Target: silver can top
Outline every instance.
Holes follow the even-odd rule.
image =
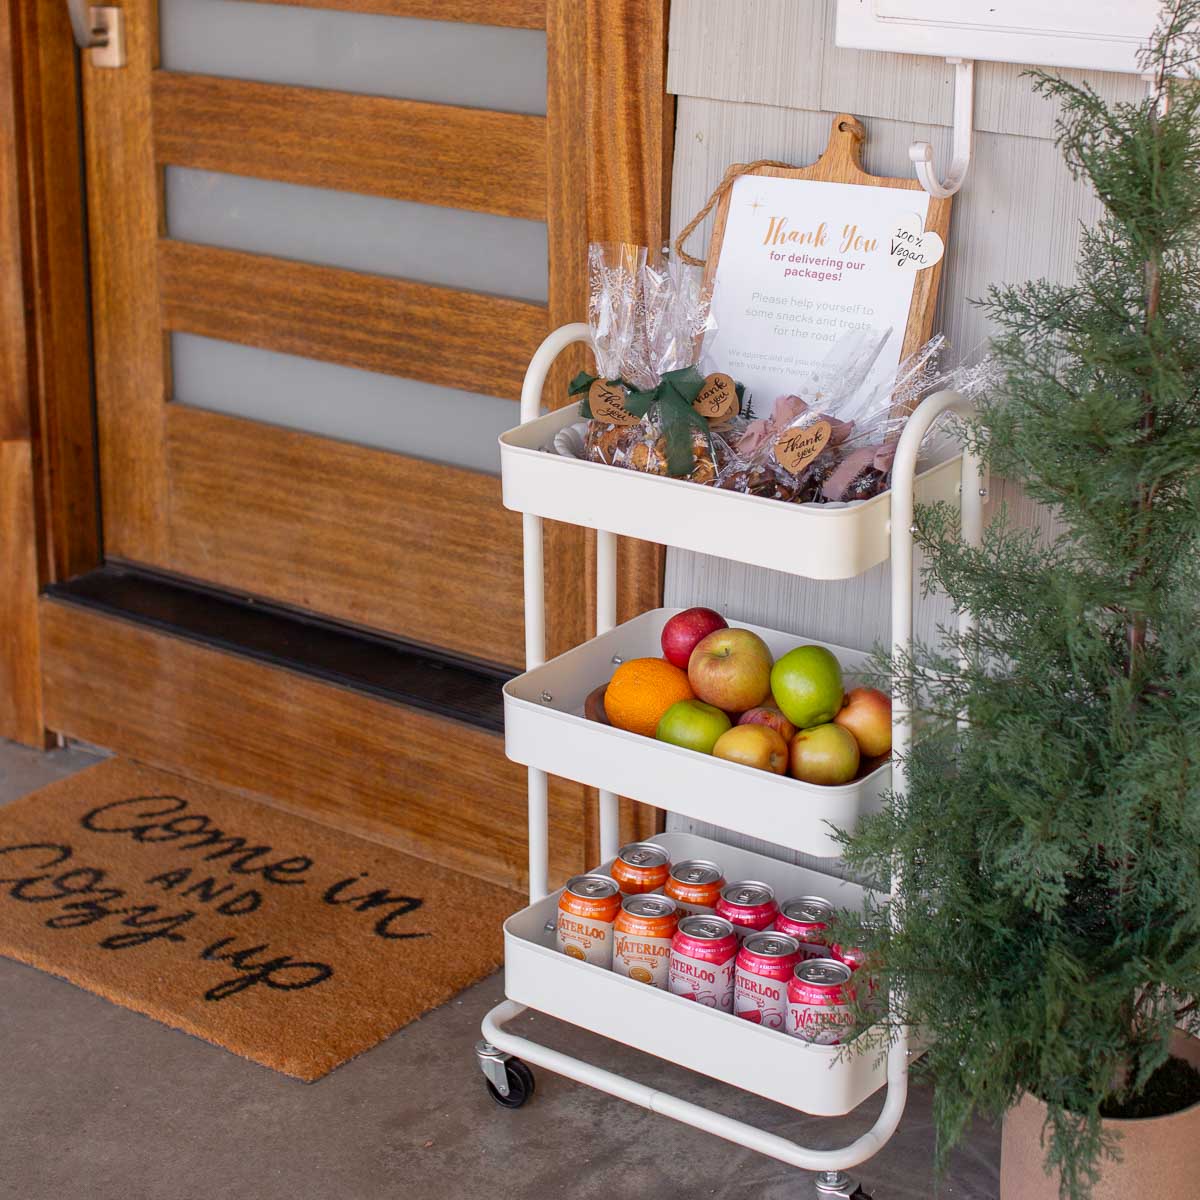
[[[708,940],[717,941],[733,936],[734,928],[730,922],[722,918],[704,914],[695,914],[681,918],[678,926],[679,932],[697,940]]]
[[[766,931],[749,935],[743,943],[743,949],[749,953],[767,958],[785,958],[798,954],[800,947],[798,940],[790,935]]]
[[[831,903],[823,898],[812,896],[803,896],[788,900],[781,907],[781,912],[787,917],[799,922],[828,924],[833,919],[835,911]]]
[[[721,897],[729,903],[742,907],[758,907],[774,900],[774,890],[767,884],[759,881],[743,880],[729,884],[721,890]]]
[[[638,842],[629,844],[621,848],[618,853],[618,859],[628,865],[641,868],[652,868],[664,865],[670,862],[670,857],[668,851],[658,844],[651,842]]]
[[[723,873],[720,867],[715,863],[708,860],[693,859],[680,862],[674,865],[671,870],[671,878],[683,884],[699,886],[712,884],[722,879]]]
[[[593,873],[572,877],[566,884],[565,891],[577,897],[592,900],[604,899],[619,893],[620,889],[616,881],[610,877],[599,873]]]
[[[839,987],[850,980],[852,973],[847,965],[832,959],[822,958],[815,958],[800,962],[795,969],[794,975],[797,980],[806,984],[831,988]]]
[[[670,897],[654,894],[638,894],[625,897],[622,902],[622,909],[632,916],[647,918],[659,918],[673,914],[677,911],[676,902]]]

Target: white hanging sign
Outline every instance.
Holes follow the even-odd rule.
[[[868,331],[886,340],[866,382],[870,388],[891,378],[902,355],[917,274],[941,260],[942,238],[924,231],[930,198],[924,191],[746,174],[734,182],[712,286],[712,313],[716,324],[703,349],[712,366],[746,383],[759,413],[769,412],[776,396],[790,391],[823,360],[835,342],[850,331]]]

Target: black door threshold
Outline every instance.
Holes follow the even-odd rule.
[[[52,584],[44,590],[53,600],[103,613],[194,642],[319,679],[332,684],[496,732],[503,730],[502,685],[514,676],[510,670],[448,654],[399,639],[363,632],[237,595],[170,579],[134,568],[109,564],[64,583]]]

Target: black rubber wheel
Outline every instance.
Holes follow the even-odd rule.
[[[516,1058],[511,1058],[505,1061],[505,1069],[509,1092],[507,1096],[502,1096],[490,1080],[484,1079],[487,1089],[493,1100],[500,1106],[510,1109],[521,1108],[532,1096],[535,1089],[535,1081],[531,1069],[522,1061]]]

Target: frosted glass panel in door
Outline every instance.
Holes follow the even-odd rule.
[[[166,167],[166,229],[171,238],[545,303],[547,297],[548,267],[547,227],[540,222],[179,167]]]
[[[170,70],[533,114],[546,112],[546,40],[544,32],[233,0],[160,0],[161,65]]]
[[[498,436],[517,423],[518,407],[511,401],[192,335],[175,333],[171,337],[174,402],[498,475],[499,469]]]

